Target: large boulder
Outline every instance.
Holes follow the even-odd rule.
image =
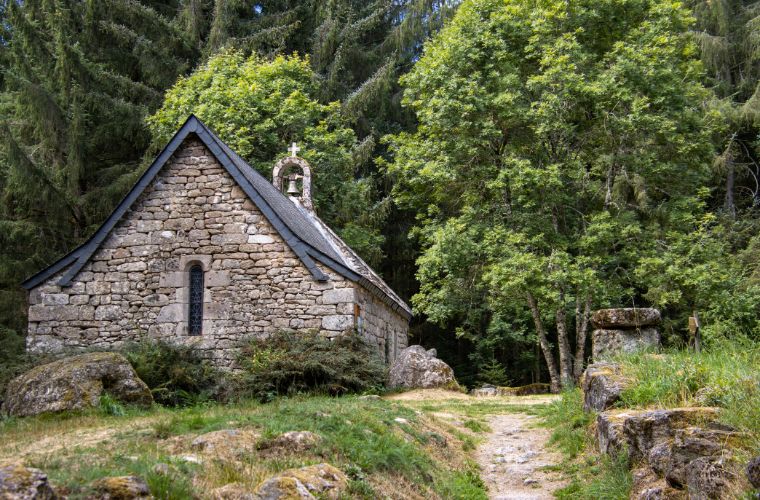
[[[47,476],[40,470],[26,467],[17,463],[0,466],[0,499],[7,500],[55,500],[60,498],[55,492],[49,484]]]
[[[344,494],[348,484],[348,478],[342,471],[327,463],[319,464],[285,471],[273,477],[266,480],[257,486],[254,492],[254,498],[261,500],[289,500],[322,498],[335,499]]]
[[[620,366],[612,363],[595,363],[588,366],[581,379],[581,385],[584,395],[584,410],[589,411],[593,410],[598,411],[603,411],[612,407],[620,398],[622,391],[631,383],[622,375]]]
[[[434,349],[429,351],[418,345],[414,345],[403,350],[392,364],[389,375],[389,384],[391,388],[431,388],[444,386],[456,383],[453,371],[446,363],[436,358]]]
[[[47,364],[39,366],[12,380],[8,385],[3,407],[4,412],[13,416],[29,416],[49,412],[55,412],[84,409],[98,405],[101,395],[107,393],[121,402],[146,406],[152,404],[153,400],[150,390],[138,376],[127,360],[120,353],[96,352],[66,358]]]
[[[637,329],[597,329],[592,332],[592,356],[594,361],[597,362],[610,359],[616,355],[622,353],[632,353],[657,348],[660,343],[660,335],[658,329],[651,327]]]
[[[650,326],[659,324],[661,317],[659,310],[652,308],[614,308],[594,311],[591,317],[592,323],[595,328],[608,328],[621,329],[640,328],[646,326]]]

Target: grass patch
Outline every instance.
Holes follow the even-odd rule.
[[[583,394],[578,388],[564,392],[560,399],[543,408],[539,408],[537,412],[544,420],[543,425],[552,429],[552,432],[549,443],[557,446],[565,456],[572,459],[587,450],[593,448],[593,437],[589,429],[590,424],[595,420],[595,414],[584,412],[583,407]]]
[[[556,497],[562,499],[582,499],[595,500],[599,499],[612,500],[628,500],[632,484],[632,478],[625,456],[615,459],[605,456],[582,464],[574,469],[574,476],[569,485],[555,492]]]
[[[716,406],[724,409],[718,417],[722,422],[747,433],[749,437],[747,446],[756,453],[760,451],[760,354],[760,344],[748,341],[743,343],[735,342],[717,345],[699,354],[687,351],[671,351],[661,355],[637,354],[618,358],[624,374],[636,381],[621,394],[621,406],[635,408],[657,407],[666,408],[681,406]]]
[[[434,498],[485,498],[485,488],[463,450],[475,447],[474,437],[455,434],[445,425],[417,413],[413,408],[394,402],[346,397],[339,398],[298,396],[278,399],[268,404],[249,401],[226,405],[213,403],[181,408],[155,408],[138,413],[128,410],[122,417],[109,410],[95,409],[91,412],[59,416],[49,416],[0,422],[0,447],[6,447],[9,455],[24,456],[26,462],[46,472],[56,488],[73,500],[93,494],[88,484],[102,476],[133,474],[145,478],[156,498],[177,498],[208,497],[213,489],[230,482],[240,482],[251,488],[277,471],[322,462],[331,463],[345,472],[350,480],[347,495],[352,498],[375,498],[394,495]],[[304,454],[268,454],[254,450],[234,464],[217,460],[206,460],[200,465],[184,461],[183,456],[199,453],[189,445],[198,434],[225,428],[253,428],[266,440],[287,431],[302,430],[314,432],[323,438],[318,447]],[[35,447],[38,442],[55,435],[56,445]],[[89,439],[90,434],[100,436],[98,441]],[[104,400],[101,406],[109,408],[110,402]]]

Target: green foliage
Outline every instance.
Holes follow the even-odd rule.
[[[99,409],[104,415],[120,417],[126,415],[126,410],[123,404],[122,404],[110,395],[106,393],[101,395],[99,402]]]
[[[646,286],[633,273],[642,258],[660,253],[657,242],[669,233],[684,234],[693,229],[683,218],[703,211],[697,191],[708,181],[712,146],[710,135],[720,118],[702,107],[710,95],[701,85],[702,72],[690,31],[692,18],[680,2],[624,0],[531,3],[518,1],[474,0],[463,2],[452,21],[426,45],[423,57],[403,79],[405,105],[417,114],[418,130],[385,138],[395,157],[388,170],[398,181],[394,191],[397,202],[417,211],[418,235],[425,249],[417,261],[420,292],[412,298],[415,308],[435,322],[459,324],[457,333],[476,342],[488,341],[495,324],[505,323],[519,332],[534,327],[548,363],[553,359],[553,338],[560,349],[560,372],[550,364],[550,375],[567,383],[573,367],[572,338],[573,308],[590,298],[593,304],[639,303]]]
[[[22,332],[25,325],[25,300],[18,283],[52,261],[77,246],[106,216],[133,181],[150,137],[142,120],[160,104],[162,91],[187,69],[195,53],[184,41],[184,35],[162,14],[176,12],[177,1],[133,1],[27,0],[6,2],[0,10],[0,60],[3,70],[0,80],[0,258],[0,326]]]
[[[358,146],[355,135],[341,115],[339,103],[322,104],[317,99],[319,87],[307,60],[297,56],[277,57],[270,61],[256,56],[246,57],[236,52],[225,52],[214,57],[188,77],[180,79],[167,93],[162,108],[147,120],[153,134],[155,150],[162,147],[192,112],[215,131],[228,144],[264,176],[270,178],[273,165],[286,154],[286,147],[293,141],[299,142],[303,150],[298,153],[313,166],[313,184],[312,193],[317,213],[343,237],[349,245],[372,263],[376,263],[382,254],[380,247],[382,239],[377,229],[384,216],[383,207],[372,204],[373,182],[371,178],[357,178],[355,151]]]
[[[509,379],[504,366],[494,358],[493,360],[481,367],[479,373],[479,378],[481,382],[499,386],[505,386],[509,385]]]
[[[299,333],[282,331],[263,339],[252,339],[242,350],[240,363],[243,373],[240,377],[238,392],[240,396],[250,396],[266,401],[277,395],[305,393],[341,394],[382,390],[385,378],[385,367],[376,350],[371,347],[357,334],[347,334],[331,340],[314,333],[303,332]]]
[[[176,345],[143,337],[139,342],[128,345],[124,350],[124,354],[134,368],[139,377],[148,385],[156,402],[168,406],[178,406],[193,405],[212,398],[219,388],[221,374],[207,361],[201,358],[198,352],[190,347]]]

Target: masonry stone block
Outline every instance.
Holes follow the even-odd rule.
[[[322,295],[322,300],[323,304],[337,304],[345,302],[353,302],[355,298],[354,288],[341,288],[339,289],[326,290]]]

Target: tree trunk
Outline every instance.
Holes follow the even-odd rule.
[[[576,348],[574,368],[574,377],[576,382],[579,380],[583,372],[585,359],[585,347],[591,307],[591,298],[589,294],[586,294],[585,303],[582,311],[581,308],[581,297],[578,293],[576,301]]]
[[[573,385],[573,358],[570,346],[566,322],[566,312],[564,306],[564,291],[560,291],[560,305],[556,312],[556,324],[558,337],[561,383],[563,388],[567,388]]]
[[[736,211],[734,198],[735,182],[735,168],[733,160],[730,156],[726,160],[727,173],[726,184],[725,210],[733,220],[736,216]]]
[[[550,377],[551,391],[554,393],[558,393],[561,387],[559,375],[547,337],[545,329],[540,316],[540,311],[537,302],[529,291],[526,296],[532,315],[539,340],[547,365]]]

